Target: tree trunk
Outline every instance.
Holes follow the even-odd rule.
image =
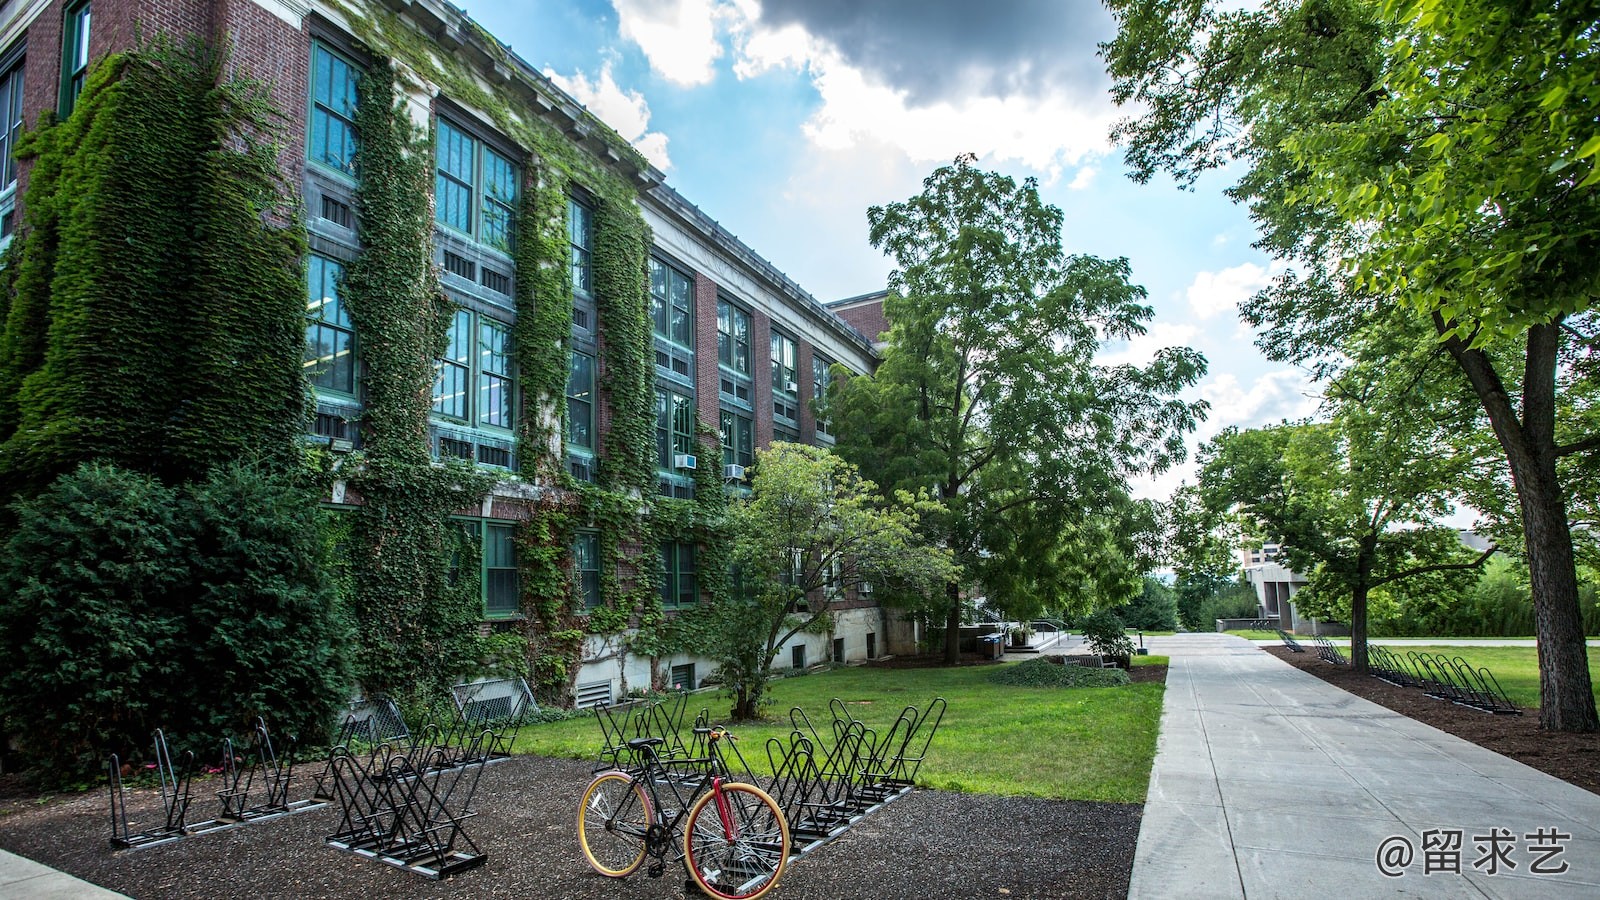
[[[1350,622],[1351,629],[1350,652],[1350,665],[1354,671],[1365,675],[1369,670],[1368,637],[1368,600],[1377,540],[1376,534],[1363,535],[1357,557],[1356,581],[1352,591]]]
[[[960,656],[960,631],[962,608],[960,585],[950,582],[946,587],[947,598],[949,602],[946,625],[944,655],[944,664],[953,666],[958,664]]]
[[[1445,338],[1446,347],[1466,374],[1482,404],[1508,461],[1521,511],[1534,608],[1540,672],[1540,727],[1551,731],[1592,732],[1600,729],[1589,671],[1566,502],[1556,471],[1558,453],[1555,438],[1555,373],[1560,336],[1559,321],[1529,328],[1522,386],[1522,415],[1520,421],[1503,382],[1484,351],[1470,348],[1458,338]],[[1447,329],[1445,320],[1436,312],[1434,322],[1442,335]]]

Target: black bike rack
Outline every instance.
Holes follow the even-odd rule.
[[[1377,645],[1369,648],[1369,669],[1374,676],[1399,686],[1419,688],[1428,696],[1495,715],[1522,715],[1522,710],[1510,699],[1488,667],[1474,667],[1462,657],[1409,651],[1404,658]]]
[[[153,734],[155,765],[160,782],[160,792],[164,817],[162,823],[135,831],[129,824],[121,761],[116,754],[109,755],[108,776],[112,829],[111,846],[120,849],[132,849],[158,845],[181,839],[188,834],[186,819],[191,797],[190,792],[194,766],[194,754],[186,750],[174,763],[163,730],[157,729]]]
[[[1285,630],[1280,628],[1277,632],[1284,645],[1290,652],[1297,653],[1304,652],[1304,648]]]
[[[408,748],[384,744],[359,754],[344,746],[334,748],[330,757],[331,785],[342,814],[336,830],[325,838],[328,847],[366,857],[437,880],[482,865],[488,858],[466,832],[463,823],[476,815],[471,804],[496,739],[492,729],[484,729],[459,757],[449,747],[414,744]]]
[[[1348,661],[1341,651],[1325,637],[1318,636],[1314,638],[1318,646],[1318,657],[1323,661],[1337,665],[1347,665]]]

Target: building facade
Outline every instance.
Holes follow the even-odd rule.
[[[542,675],[546,690],[583,704],[609,702],[632,687],[698,686],[714,665],[688,647],[634,642],[641,621],[679,616],[705,598],[706,566],[724,564],[697,511],[747,488],[755,450],[780,440],[830,447],[834,436],[814,412],[835,367],[869,373],[876,362],[874,339],[828,309],[665,183],[662,175],[602,123],[453,6],[436,0],[47,0],[18,0],[0,17],[1,241],[21,227],[30,163],[11,158],[19,137],[49,115],[68,120],[99,62],[159,37],[198,38],[227,52],[227,72],[260,83],[282,121],[278,162],[305,229],[307,440],[336,459],[372,460],[398,446],[443,464],[457,459],[494,478],[486,497],[455,510],[451,520],[478,548],[483,630],[526,634],[532,659],[560,661],[560,676]],[[422,330],[415,349],[431,357],[432,387],[416,410],[426,427],[386,432],[394,386],[384,382],[391,334],[375,329],[349,274],[381,254],[392,268],[405,260],[371,237],[383,233],[373,197],[380,112],[413,136],[409,159],[428,169],[410,198],[432,213],[424,266],[412,266],[417,283],[448,298],[441,335]],[[871,598],[851,591],[828,634],[801,635],[782,649],[777,666],[863,659],[883,652],[885,616]],[[369,502],[356,462],[325,499],[330,508],[358,509]]]

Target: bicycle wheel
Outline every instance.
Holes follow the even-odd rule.
[[[760,788],[744,783],[723,783],[719,791],[710,791],[699,798],[688,815],[684,835],[685,865],[692,880],[711,897],[743,900],[761,897],[777,884],[792,848],[787,822],[777,803]]]
[[[578,833],[584,856],[594,871],[609,877],[625,877],[638,869],[646,857],[645,836],[652,818],[648,798],[641,785],[628,775],[616,770],[598,775],[585,789],[578,813]]]

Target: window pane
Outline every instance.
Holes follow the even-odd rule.
[[[436,222],[469,234],[472,230],[473,162],[475,143],[470,137],[441,117],[436,132]]]
[[[312,56],[312,104],[308,158],[350,174],[354,174],[355,137],[353,120],[356,108],[359,72],[345,60],[319,44],[314,44]]]
[[[479,423],[509,429],[512,425],[512,384],[509,376],[510,362],[509,330],[505,326],[484,318],[480,323],[479,336]]]
[[[591,221],[591,212],[587,207],[575,201],[569,200],[569,241],[571,249],[571,272],[572,286],[575,294],[586,297],[592,293],[590,260],[592,244]]]
[[[664,469],[671,468],[671,408],[668,394],[658,391],[656,395],[656,438],[658,467]]]
[[[567,425],[566,440],[569,445],[593,450],[592,427],[593,377],[593,358],[573,351],[570,355],[567,391]]]

